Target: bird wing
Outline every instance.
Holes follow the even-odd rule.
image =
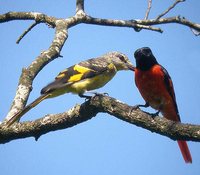
[[[70,67],[66,69],[58,74],[53,82],[49,84],[41,90],[41,94],[43,94],[54,91],[55,90],[60,88],[65,87],[79,81],[81,81],[85,79],[91,78],[101,74],[106,71],[114,67],[114,66],[112,63],[108,64],[94,64],[90,62],[90,60],[86,61],[88,62],[85,61]]]
[[[171,97],[173,101],[178,118],[179,116],[179,120],[180,122],[180,118],[177,105],[176,100],[174,89],[173,85],[172,80],[166,69],[162,66],[161,67],[164,74],[164,80],[165,86],[167,89],[167,90]]]

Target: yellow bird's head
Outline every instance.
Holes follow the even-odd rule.
[[[130,70],[134,71],[135,69],[135,68],[131,62],[126,55],[118,52],[112,52],[108,53],[109,57],[108,56],[109,61],[113,63],[118,71],[121,70]]]

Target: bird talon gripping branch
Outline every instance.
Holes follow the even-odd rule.
[[[92,94],[94,95],[91,95],[79,94],[79,97],[84,98],[85,98],[85,101],[90,100],[95,97],[98,96],[106,95],[109,93],[105,93],[91,92],[87,92]]]
[[[84,98],[85,98],[85,101],[89,100],[93,97],[92,96],[81,94],[79,94],[79,97]]]
[[[149,103],[147,102],[143,105],[140,104],[133,106],[133,109],[137,109],[141,107],[145,107],[145,108],[149,107]]]
[[[150,114],[153,119],[157,116],[159,115],[160,111],[158,109],[158,111],[154,113],[150,113]]]
[[[92,92],[91,93],[95,95],[93,96],[106,96],[104,95],[109,96],[109,94],[107,93],[102,93],[96,92]]]

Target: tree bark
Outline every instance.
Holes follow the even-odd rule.
[[[111,97],[99,94],[91,98],[91,99],[80,105],[76,105],[68,111],[63,113],[57,114],[49,114],[41,118],[34,121],[18,123],[6,129],[2,123],[0,126],[0,143],[6,143],[13,140],[23,138],[30,137],[34,137],[37,141],[40,136],[52,131],[69,128],[86,121],[94,117],[99,113],[107,113],[119,119],[135,125],[168,137],[174,140],[183,140],[200,141],[200,126],[198,125],[185,124],[174,122],[158,116],[154,118],[149,114],[144,112],[139,109],[136,109],[118,100]]]

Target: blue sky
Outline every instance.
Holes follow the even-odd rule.
[[[108,175],[112,174],[119,175],[124,174],[128,175],[137,174],[145,175],[149,174],[160,175],[176,174],[189,175],[200,175],[200,143],[188,142],[193,159],[193,165],[185,164],[178,148],[177,143],[167,138],[119,120],[107,114],[98,114],[97,117],[69,129],[49,133],[41,137],[37,142],[32,138],[13,141],[4,145],[0,145],[0,165],[2,174],[18,174],[22,175],[29,174],[52,174],[91,175],[95,174]],[[133,54],[138,47],[147,46],[151,48],[158,61],[167,69],[173,79],[177,101],[182,122],[196,124],[200,123],[199,113],[200,85],[199,77],[200,73],[200,50],[199,46],[200,38],[193,35],[189,28],[175,24],[159,26],[164,30],[163,34],[144,30],[138,33],[131,29],[127,28],[108,27],[89,25],[79,25],[69,29],[69,37],[62,50],[63,58],[58,58],[43,69],[34,81],[33,90],[28,101],[30,102],[39,96],[40,89],[51,81],[62,70],[82,60],[99,56],[109,51],[120,51],[126,54],[135,65]],[[8,111],[16,90],[19,76],[23,67],[27,67],[43,50],[47,49],[53,38],[54,31],[43,24],[37,26],[23,39],[19,45],[15,44],[18,37],[28,28],[32,21],[13,21],[1,24],[0,31],[1,38],[0,45],[1,50],[0,79],[1,84],[0,99],[0,119],[2,120]],[[95,17],[122,19],[137,19],[144,18],[147,4],[146,0],[109,1],[103,0],[86,0],[85,5],[86,12]],[[65,17],[72,16],[75,11],[75,0],[42,1],[26,0],[11,1],[1,0],[0,5],[0,14],[10,11],[35,11],[58,17]],[[117,74],[114,79],[104,87],[97,91],[106,93],[130,105],[145,103],[134,84],[134,76],[132,72],[124,71]],[[33,120],[41,117],[48,113],[58,113],[69,109],[77,103],[82,103],[84,100],[75,95],[67,94],[60,97],[44,101],[24,116],[22,120]],[[192,21],[200,23],[199,11],[200,1],[190,0],[179,5],[166,16],[181,15]],[[165,0],[161,2],[155,1],[149,18],[154,18],[174,1]]]

